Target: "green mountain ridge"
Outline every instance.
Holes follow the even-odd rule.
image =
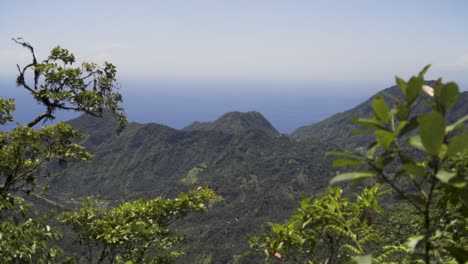
[[[131,123],[118,137],[115,133],[115,128],[110,115],[100,119],[85,116],[69,121],[73,126],[89,133],[90,137],[81,143],[95,154],[91,162],[70,163],[63,166],[59,176],[51,178],[49,196],[51,200],[66,201],[75,200],[81,196],[95,195],[114,204],[121,201],[143,197],[167,196],[172,197],[183,191],[200,186],[209,186],[225,199],[210,209],[206,215],[192,217],[186,222],[179,224],[181,232],[187,234],[187,255],[180,259],[180,263],[203,263],[202,259],[209,258],[214,263],[227,263],[232,260],[234,255],[240,256],[248,250],[247,233],[258,233],[267,221],[281,221],[286,218],[296,206],[300,193],[312,195],[325,189],[334,173],[330,161],[324,155],[326,151],[337,150],[337,146],[312,139],[306,142],[298,142],[278,133],[258,112],[244,114],[236,112],[226,114],[202,130],[178,130],[158,124],[143,124]],[[246,258],[241,263],[258,263],[258,260]],[[229,131],[230,124],[240,129]]]
[[[260,263],[259,258],[243,255],[248,249],[247,234],[257,234],[266,228],[265,222],[283,222],[297,206],[301,193],[308,195],[317,195],[325,190],[336,171],[331,166],[331,158],[325,157],[325,152],[366,146],[370,141],[366,136],[348,137],[349,131],[358,127],[349,121],[354,116],[370,116],[372,109],[370,103],[373,97],[352,109],[335,115],[318,123],[298,129],[291,136],[281,135],[259,112],[229,112],[212,122],[196,122],[180,130],[154,123],[146,124],[131,123],[118,137],[115,132],[116,125],[110,115],[100,119],[85,115],[68,122],[76,128],[88,132],[90,136],[81,143],[95,155],[91,162],[62,164],[59,176],[51,178],[48,199],[72,206],[78,197],[92,195],[97,196],[113,204],[132,199],[160,196],[175,197],[179,192],[200,186],[209,186],[225,199],[211,208],[206,215],[194,216],[177,224],[178,231],[187,236],[187,243],[181,247],[187,254],[178,259],[178,263]],[[459,104],[453,108],[449,117],[449,123],[468,113],[468,92],[463,92]],[[397,87],[390,87],[381,92],[389,103],[400,95]],[[422,108],[416,111],[428,111]]]
[[[255,129],[260,130],[272,135],[278,135],[279,133],[265,117],[261,113],[254,111],[244,112],[240,112],[237,111],[233,112],[229,112],[223,115],[219,118],[212,122],[194,122],[181,130],[186,131],[209,131],[207,130],[226,132],[224,133],[238,134],[246,132],[246,131]]]
[[[355,117],[371,117],[372,113],[372,101],[377,94],[381,94],[391,107],[395,102],[395,99],[402,98],[401,91],[398,86],[392,86],[381,91],[374,95],[364,102],[349,110],[336,114],[321,121],[310,125],[300,127],[290,134],[291,138],[300,141],[311,138],[317,138],[327,142],[332,142],[346,149],[354,149],[358,147],[366,147],[370,142],[372,136],[366,135],[361,135],[350,137],[349,133],[353,130],[361,128],[350,120]],[[460,93],[460,98],[457,104],[450,110],[447,120],[448,123],[453,123],[464,115],[468,113],[468,91]],[[421,114],[430,110],[422,104],[417,104],[415,110],[415,114]],[[434,85],[435,81],[427,81],[426,84],[431,86]]]

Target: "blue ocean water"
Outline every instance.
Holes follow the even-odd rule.
[[[368,84],[359,84],[347,85],[338,83],[332,84],[308,82],[268,81],[228,81],[224,80],[210,81],[180,81],[164,80],[154,81],[124,80],[119,83],[124,97],[124,107],[130,121],[142,123],[155,122],[179,129],[195,121],[212,121],[227,112],[234,111],[257,111],[263,114],[280,133],[291,133],[298,127],[314,123],[334,114],[351,108],[370,97],[376,92],[387,87],[374,87]],[[33,101],[26,91],[16,87],[13,81],[1,81],[0,86],[1,92],[0,97],[16,97],[17,107],[15,117],[17,122],[28,122],[43,110],[38,104]],[[61,112],[56,114],[57,120],[66,120],[76,117],[77,113],[69,112]]]

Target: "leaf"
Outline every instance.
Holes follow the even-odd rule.
[[[385,167],[386,166],[394,160],[394,157],[390,155],[385,155],[387,156],[382,156],[378,157],[378,158],[375,162],[376,167],[380,169],[384,169]]]
[[[364,164],[363,163],[361,160],[351,159],[337,159],[333,161],[333,167],[356,167]]]
[[[437,155],[443,142],[445,135],[445,122],[443,117],[440,113],[433,111],[433,112],[420,116],[417,118],[419,126],[419,131],[422,143],[426,152],[433,155]]]
[[[465,132],[465,133],[457,135],[458,136],[453,137],[450,143],[449,143],[447,152],[446,157],[450,157],[454,155],[459,152],[461,153],[466,152],[468,151],[468,132]]]
[[[372,262],[372,255],[370,254],[366,255],[355,256],[353,259],[354,263],[361,264],[371,264]]]
[[[418,165],[414,163],[406,163],[402,165],[402,168],[407,172],[412,175],[419,177],[424,176],[426,172],[424,168],[424,167]]]
[[[375,176],[376,175],[372,172],[349,172],[351,173],[346,173],[340,174],[334,177],[330,182],[330,184],[338,183],[338,182],[354,180],[367,178]]]
[[[395,137],[393,133],[383,130],[379,130],[375,132],[377,139],[378,144],[381,148],[386,149],[388,149],[393,141]]]
[[[408,145],[419,149],[424,151],[425,150],[423,144],[419,135],[415,135],[408,139],[407,143]]]
[[[354,154],[346,152],[340,152],[332,151],[330,152],[326,152],[325,155],[328,156],[340,156],[354,159],[358,160],[362,160],[363,158]]]
[[[384,124],[376,120],[372,119],[356,118],[352,118],[351,121],[359,125],[370,128],[377,129],[386,129]]]
[[[408,239],[407,244],[408,250],[412,253],[414,253],[416,249],[416,248],[424,238],[423,234],[418,236],[415,236]]]
[[[400,122],[396,128],[395,128],[394,132],[395,134],[400,132],[403,128],[405,128],[408,123],[407,121],[400,121]]]
[[[419,95],[421,90],[421,88],[424,84],[423,78],[419,77],[412,77],[409,82],[408,85],[405,96],[405,98],[408,103],[408,105],[412,105],[413,103]]]
[[[465,115],[454,123],[446,128],[446,133],[449,133],[455,130],[460,128],[464,126],[463,125],[467,120],[468,122],[468,115]]]
[[[444,183],[448,183],[450,180],[456,176],[456,173],[452,172],[449,172],[444,170],[440,170],[436,175],[436,176],[440,181]]]
[[[459,89],[457,84],[453,82],[448,82],[450,83],[445,84],[441,90],[438,98],[440,102],[446,111],[453,107],[458,100],[459,96]]]
[[[373,101],[372,104],[373,109],[376,116],[379,120],[386,124],[387,123],[389,122],[391,117],[390,114],[390,110],[388,106],[383,97],[384,96],[378,95],[377,95]]]
[[[377,150],[377,145],[375,141],[374,143],[376,144],[371,145],[366,152],[366,157],[369,159],[373,159],[373,158],[375,154],[376,148]]]
[[[407,82],[397,76],[395,78],[396,82],[403,94],[404,95],[406,95],[406,91],[408,86]]]
[[[416,118],[413,118],[409,120],[400,131],[399,136],[400,137],[401,137],[406,134],[412,131],[417,128],[418,125],[417,120]]]
[[[431,64],[429,64],[425,66],[421,71],[418,76],[419,77],[423,79],[424,76],[431,66]]]
[[[407,104],[405,103],[400,103],[396,108],[397,110],[396,115],[399,120],[407,120],[409,118],[410,110]]]

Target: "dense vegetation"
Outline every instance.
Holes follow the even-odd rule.
[[[115,79],[116,69],[110,62],[100,67],[92,62],[73,69],[74,55],[58,46],[45,61],[39,62],[31,45],[20,39],[14,40],[29,50],[33,59],[32,63],[19,70],[17,84],[32,95],[46,110],[29,123],[0,134],[0,185],[0,263],[52,263],[56,262],[111,263],[238,263],[281,262],[293,263],[390,262],[465,262],[468,254],[466,246],[468,147],[467,132],[462,127],[466,121],[468,93],[459,93],[457,84],[423,80],[425,70],[407,82],[397,78],[397,86],[389,88],[356,108],[309,127],[299,129],[290,137],[280,134],[259,112],[228,113],[213,122],[195,123],[181,130],[155,124],[126,123]],[[42,121],[53,119],[57,110],[74,110],[85,114],[66,123],[38,127]],[[0,125],[13,121],[14,100],[0,98]],[[356,138],[348,137],[348,132],[363,126]],[[342,184],[347,180],[361,181],[359,185]],[[341,186],[328,186],[330,181]],[[207,212],[201,216],[193,212]],[[422,86],[428,94],[421,93]]]
[[[177,130],[157,124],[140,124],[130,123],[119,137],[113,133],[114,126],[110,115],[97,122],[88,116],[83,116],[69,122],[73,126],[89,132],[90,137],[82,144],[94,152],[93,160],[86,163],[68,163],[61,166],[63,170],[58,177],[51,178],[48,198],[59,202],[67,207],[73,207],[77,199],[83,195],[94,195],[115,205],[121,201],[144,197],[149,198],[162,195],[172,196],[198,186],[209,186],[224,199],[203,215],[189,218],[187,222],[179,223],[178,228],[187,234],[186,255],[181,257],[181,263],[197,258],[201,259],[211,259],[215,263],[226,263],[236,255],[240,258],[248,248],[246,233],[257,233],[259,228],[265,221],[276,221],[284,219],[290,214],[299,198],[299,193],[313,194],[325,189],[329,180],[334,174],[330,161],[325,156],[325,152],[335,150],[336,146],[312,140],[306,143],[300,143],[267,129],[250,129],[246,131],[193,131]],[[264,118],[258,114],[244,113],[245,119],[256,117],[263,119],[257,124],[263,123]],[[222,116],[216,123],[225,122]]]
[[[349,261],[353,260],[360,263],[383,262],[464,263],[468,260],[467,193],[468,132],[462,130],[463,125],[468,119],[467,114],[452,124],[446,124],[446,114],[455,105],[459,98],[459,90],[457,84],[451,82],[443,84],[441,79],[437,80],[432,87],[425,85],[424,76],[429,67],[428,65],[418,76],[414,76],[407,82],[397,77],[396,81],[403,94],[403,99],[395,98],[393,110],[381,95],[377,95],[372,102],[373,116],[369,118],[354,117],[352,121],[364,128],[351,133],[372,135],[374,140],[362,153],[340,152],[330,152],[329,155],[338,156],[333,163],[335,167],[352,168],[352,171],[339,174],[331,180],[332,184],[353,180],[373,179],[376,183],[370,190],[376,190],[382,184],[397,197],[409,205],[416,218],[415,235],[400,237],[406,244],[391,241],[380,249],[362,247],[362,243],[380,239],[372,226],[379,228],[380,223],[372,223],[370,210],[380,211],[375,195],[376,191],[370,192],[366,187],[362,194],[357,195],[355,204],[345,199],[341,199],[341,188],[331,189],[329,195],[313,200],[307,197],[301,202],[301,207],[285,225],[271,224],[272,232],[264,234],[261,238],[252,238],[251,245],[255,248],[265,248],[266,260],[277,259],[293,262],[315,263],[320,262],[331,263]],[[414,109],[420,100],[430,107],[428,113],[414,114]]]
[[[166,199],[158,198],[124,203],[110,210],[94,199],[87,198],[80,208],[63,213],[59,220],[65,225],[69,225],[82,244],[87,248],[87,253],[82,255],[63,255],[63,250],[57,246],[53,246],[50,242],[59,239],[61,232],[55,227],[51,226],[47,216],[36,210],[30,210],[32,203],[24,200],[37,192],[38,183],[48,174],[46,167],[53,161],[63,163],[69,160],[87,161],[92,155],[76,142],[84,138],[84,133],[63,122],[53,125],[34,128],[42,121],[54,119],[54,113],[59,110],[83,112],[91,116],[100,117],[106,112],[116,117],[117,121],[116,129],[120,133],[126,124],[126,118],[119,104],[123,100],[115,85],[116,68],[107,62],[102,66],[92,63],[82,63],[81,67],[74,68],[75,57],[69,51],[58,46],[52,50],[49,56],[43,61],[38,61],[32,46],[21,39],[13,40],[30,51],[33,61],[22,68],[18,66],[17,86],[28,91],[37,102],[45,108],[45,112],[39,115],[26,125],[20,124],[12,130],[0,132],[0,177],[2,181],[0,188],[0,263],[51,263],[64,261],[68,263],[80,262],[85,259],[89,263],[100,263],[104,261],[111,263],[169,263],[181,252],[172,248],[184,238],[175,234],[168,228],[171,224],[193,212],[204,212],[210,203],[220,199],[213,191],[207,188],[199,188],[186,194],[180,194],[176,199]],[[0,98],[0,125],[13,121],[14,100]]]

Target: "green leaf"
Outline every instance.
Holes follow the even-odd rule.
[[[356,167],[364,164],[363,163],[361,160],[351,159],[337,159],[333,161],[333,167]]]
[[[424,167],[418,165],[414,163],[406,163],[402,165],[402,168],[407,172],[412,175],[420,177],[420,176],[424,176],[426,172],[424,168]]]
[[[422,143],[427,153],[434,155],[438,154],[444,139],[445,135],[445,122],[443,117],[439,112],[433,112],[423,115],[417,118],[419,126],[419,131]]]
[[[325,155],[328,156],[340,156],[354,159],[358,160],[362,160],[363,158],[354,154],[347,152],[340,152],[332,151],[330,152],[326,152]]]
[[[421,140],[421,137],[419,135],[415,135],[415,136],[410,137],[407,142],[408,145],[419,149],[425,151],[425,149]]]
[[[424,238],[423,234],[418,236],[415,236],[408,239],[407,245],[408,249],[411,253],[414,253],[417,247]]]
[[[376,167],[380,169],[384,169],[385,167],[386,166],[394,160],[394,157],[390,155],[386,155],[388,156],[380,156],[375,162]]]
[[[419,76],[422,80],[424,76],[431,66],[431,64],[429,64],[425,66],[421,71],[418,76],[418,78]]]
[[[408,105],[412,105],[413,103],[419,95],[422,87],[424,83],[423,78],[419,77],[412,77],[409,82],[408,85],[405,96],[405,98],[408,103]]]
[[[365,154],[368,159],[373,159],[375,154],[375,152],[378,146],[375,141],[371,146],[368,147],[368,149]]]
[[[379,120],[386,124],[386,123],[390,122],[390,118],[391,118],[390,114],[390,110],[388,106],[383,97],[384,96],[378,95],[377,95],[373,101],[372,104],[373,109],[375,114],[378,119]]]
[[[449,133],[457,129],[462,128],[464,123],[468,121],[468,115],[465,115],[465,116],[461,118],[451,125],[446,127],[446,133]]]
[[[383,130],[378,130],[375,132],[377,139],[378,144],[381,148],[385,149],[388,149],[393,141],[395,137],[393,133]]]
[[[372,256],[370,253],[369,255],[365,255],[355,256],[353,259],[354,263],[361,264],[371,264],[372,262]]]
[[[459,89],[457,84],[453,82],[449,82],[443,86],[438,97],[439,100],[445,110],[448,110],[453,107],[458,100],[459,96]]]
[[[376,120],[372,119],[357,118],[353,118],[350,120],[355,123],[365,127],[376,129],[386,129],[385,124]]]
[[[349,172],[351,173],[346,173],[340,174],[334,177],[330,182],[330,184],[334,184],[339,182],[346,181],[362,179],[372,177],[376,175],[372,172]]]
[[[456,176],[456,173],[452,172],[449,172],[444,170],[440,170],[436,175],[436,176],[440,181],[444,183],[448,183],[450,180]]]
[[[397,76],[395,78],[396,82],[403,94],[404,95],[406,95],[406,91],[408,86],[407,82]]]
[[[407,121],[400,121],[400,122],[396,128],[395,128],[394,132],[395,134],[400,132],[401,130],[405,128],[408,123]]]
[[[397,111],[396,115],[399,120],[407,120],[409,118],[410,110],[407,104],[405,103],[401,103],[396,106]]]
[[[400,131],[399,136],[400,137],[401,137],[406,134],[412,131],[417,128],[418,124],[417,119],[415,118],[413,118],[409,120]]]
[[[446,157],[450,157],[454,155],[459,152],[461,153],[466,152],[468,151],[468,132],[465,132],[465,133],[457,135],[458,136],[453,137],[451,141],[448,146],[448,150],[446,156]]]

